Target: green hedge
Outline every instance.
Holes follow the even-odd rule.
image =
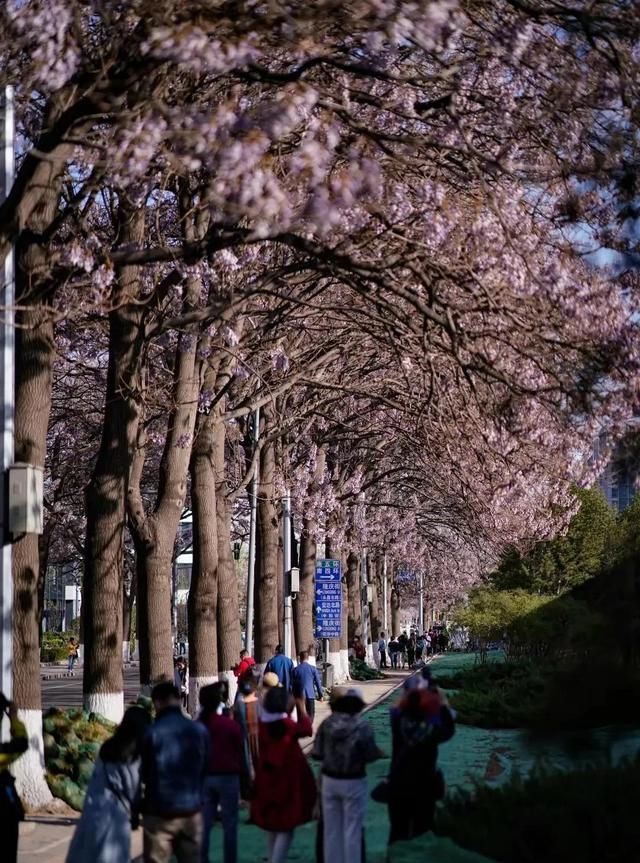
[[[568,773],[552,773],[539,770],[526,780],[516,778],[498,790],[479,786],[471,793],[460,792],[445,802],[436,817],[436,832],[450,837],[460,845],[485,855],[501,863],[612,863],[640,860],[640,820],[637,809],[640,798],[640,759],[613,767],[609,765],[593,766]]]
[[[524,661],[514,662],[489,662],[471,667],[449,676],[437,676],[439,686],[452,690],[451,703],[458,713],[458,722],[485,728],[530,728],[550,730],[637,722],[640,711],[640,674],[609,662],[584,660],[579,662],[560,664]]]
[[[40,662],[51,663],[67,660],[68,656],[68,650],[66,646],[62,646],[58,647],[45,647],[41,648],[40,657]]]

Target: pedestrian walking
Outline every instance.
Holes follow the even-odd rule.
[[[419,675],[411,677],[406,681],[404,694],[398,705],[391,710],[392,754],[389,777],[388,802],[390,825],[389,843],[415,837],[432,829],[436,801],[444,795],[444,781],[437,768],[438,745],[450,739],[455,732],[454,719],[444,693],[429,683],[431,679],[429,668],[425,666]]]
[[[387,668],[387,643],[384,632],[381,632],[378,640],[378,644],[379,660],[380,668]]]
[[[131,830],[138,827],[141,798],[141,753],[144,737],[151,720],[147,711],[139,707],[129,707],[112,737],[102,744],[88,787],[80,819],[76,827],[66,858],[66,863],[111,863],[129,860],[131,849]]]
[[[71,637],[68,644],[67,648],[68,662],[68,672],[73,673],[75,664],[78,659],[78,645],[75,638]]]
[[[142,777],[144,788],[143,812],[144,842],[144,863],[168,863],[174,854],[178,863],[200,863],[202,836],[202,803],[205,780],[208,774],[209,736],[202,723],[193,721],[182,713],[180,692],[170,681],[155,685],[151,695],[157,718],[145,736],[142,753]]]
[[[292,679],[293,691],[294,696],[304,698],[306,711],[312,723],[315,716],[315,700],[317,695],[318,700],[322,701],[323,694],[322,682],[317,668],[309,662],[309,654],[304,650],[299,656],[299,664],[293,671]]]
[[[306,713],[304,699],[295,699],[282,687],[269,689],[265,697],[260,722],[260,754],[257,766],[253,797],[251,803],[251,817],[253,822],[267,832],[268,844],[268,863],[283,863],[287,858],[295,828],[311,820],[316,797],[315,778],[299,745],[299,739],[312,736],[313,731],[311,722]],[[289,717],[295,705],[297,709],[298,721],[294,721]]]
[[[188,670],[186,658],[182,657],[179,657],[174,660],[174,684],[180,693],[181,703],[184,708],[186,708],[188,699]]]
[[[403,632],[398,638],[398,643],[399,647],[398,651],[399,655],[399,661],[403,670],[404,670],[407,664],[407,647],[408,639],[406,633]]]
[[[422,659],[423,655],[426,646],[425,642],[424,635],[421,635],[417,638],[416,642],[415,659],[417,665]]]
[[[0,743],[0,834],[2,838],[3,858],[8,863],[16,863],[18,851],[19,824],[24,818],[24,810],[15,788],[15,781],[8,768],[16,759],[28,749],[28,736],[25,726],[18,717],[16,706],[0,692],[0,719],[4,713],[8,718],[10,727],[10,740]]]
[[[241,681],[246,674],[255,666],[255,659],[251,657],[248,650],[244,649],[240,651],[240,661],[234,669],[234,674],[238,681]]]
[[[285,690],[290,691],[292,683],[292,673],[294,668],[293,661],[285,655],[282,647],[279,643],[275,649],[275,654],[267,663],[265,667],[265,674],[271,672],[275,673],[278,677],[279,683],[283,686]]]
[[[314,742],[312,757],[322,762],[321,786],[323,859],[329,863],[364,863],[363,839],[363,826],[368,797],[366,765],[385,755],[377,746],[372,728],[360,714],[365,704],[360,689],[334,687],[331,698],[332,714],[320,725]]]
[[[245,800],[249,799],[255,776],[255,768],[259,755],[259,720],[260,704],[257,694],[259,675],[255,668],[241,678],[233,712],[234,717],[240,726],[243,738],[243,770],[241,776],[241,797]]]
[[[209,734],[209,751],[208,774],[204,784],[202,863],[208,863],[211,831],[220,810],[223,832],[224,863],[237,863],[238,829],[238,815],[240,795],[240,781],[243,765],[243,739],[240,725],[224,712],[223,690],[219,682],[201,688],[199,695],[201,710],[199,721],[203,723]]]
[[[393,669],[397,669],[400,649],[400,646],[397,639],[396,639],[395,635],[392,635],[389,644],[389,651],[391,662],[391,666]]]
[[[409,668],[413,668],[415,664],[416,656],[416,641],[415,634],[412,634],[409,638],[407,642],[406,648],[407,652],[407,659]]]

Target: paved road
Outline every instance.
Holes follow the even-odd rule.
[[[82,706],[82,669],[76,669],[74,677],[62,677],[52,680],[42,680],[42,689],[43,709],[47,709],[53,706],[64,708]],[[138,666],[124,668],[125,694],[125,704],[136,699],[139,692],[139,671]],[[48,668],[42,673],[48,675],[63,671],[63,668],[57,669]]]

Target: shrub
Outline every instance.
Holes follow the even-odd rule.
[[[637,801],[640,797],[640,758],[617,766],[605,765],[592,766],[567,773],[553,773],[539,769],[525,781],[517,777],[499,789],[478,786],[473,792],[460,792],[445,801],[436,818],[436,832],[450,837],[461,846],[477,851],[500,863],[564,863],[575,860],[584,863],[618,863],[623,860],[640,860],[640,820],[637,816]]]
[[[360,681],[375,679],[380,679],[385,676],[375,668],[368,665],[365,662],[354,657],[349,658],[350,675],[353,680]]]
[[[42,647],[40,654],[40,661],[46,663],[57,663],[66,660],[68,656],[68,652],[66,646],[59,647]]]
[[[484,728],[532,728],[549,731],[564,728],[591,727],[636,721],[640,711],[640,674],[621,665],[587,660],[553,665],[522,660],[515,662],[489,662],[468,668],[448,677],[437,677],[437,683],[444,688],[452,690],[451,703],[458,713],[458,722]]]

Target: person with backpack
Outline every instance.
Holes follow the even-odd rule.
[[[363,825],[368,799],[366,772],[367,764],[385,756],[376,743],[374,733],[370,725],[360,714],[365,704],[359,689],[334,687],[331,697],[332,714],[320,725],[313,745],[312,758],[322,761],[321,791],[323,832],[322,830],[323,859],[332,863],[363,863]]]
[[[77,824],[66,858],[66,863],[111,863],[116,860],[130,860],[131,830],[138,825],[141,791],[141,750],[144,737],[151,720],[148,712],[140,707],[134,706],[127,709],[121,722],[113,736],[102,744],[88,787],[81,817]]]
[[[379,665],[380,668],[387,668],[387,642],[385,638],[385,633],[381,631],[378,641]]]
[[[451,738],[455,731],[454,717],[445,695],[432,682],[429,668],[425,666],[419,674],[411,677],[405,683],[403,697],[397,706],[391,709],[392,753],[388,784],[388,806],[390,825],[389,843],[413,838],[432,829],[436,802],[444,796],[444,781],[441,773],[437,769],[438,746]]]

